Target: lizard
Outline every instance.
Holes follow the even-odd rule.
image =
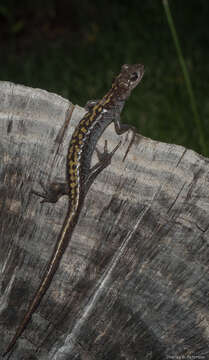
[[[41,197],[43,202],[55,203],[62,195],[67,195],[69,200],[68,210],[50,260],[44,273],[40,284],[34,296],[22,321],[18,327],[11,341],[8,345],[3,355],[4,356],[12,350],[18,339],[22,334],[48,288],[58,267],[63,254],[71,238],[79,217],[86,194],[99,173],[111,163],[111,158],[120,146],[121,140],[109,154],[106,140],[103,152],[98,151],[96,144],[107,126],[113,123],[117,134],[120,135],[131,129],[135,132],[135,128],[127,124],[120,123],[120,114],[124,106],[126,100],[130,95],[132,90],[138,85],[142,78],[144,73],[144,66],[140,64],[134,64],[132,65],[124,64],[121,68],[119,75],[113,80],[111,88],[101,100],[94,100],[88,101],[85,107],[87,111],[76,127],[72,135],[69,145],[67,154],[66,175],[66,183],[58,183],[54,182],[49,185],[48,189],[40,182],[44,192],[42,193],[35,191],[31,191]],[[94,150],[96,151],[98,160],[97,164],[91,167],[91,161]],[[124,158],[125,159],[127,151]]]

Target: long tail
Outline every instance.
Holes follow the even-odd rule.
[[[17,329],[15,334],[2,356],[4,356],[11,351],[16,342],[23,332],[31,318],[32,315],[36,309],[43,297],[47,290],[58,267],[63,254],[68,244],[77,221],[78,216],[78,212],[71,211],[66,217],[64,224],[59,237],[55,246],[51,259],[45,272],[42,280],[39,287],[36,292],[31,303],[30,304],[25,316]]]

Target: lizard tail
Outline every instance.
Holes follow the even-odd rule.
[[[23,332],[31,318],[33,314],[43,297],[51,283],[53,277],[58,267],[63,254],[70,240],[72,233],[77,221],[77,216],[76,212],[72,211],[67,216],[61,232],[60,237],[57,242],[54,249],[51,259],[44,274],[40,285],[36,292],[22,321],[17,329],[15,334],[13,338],[7,347],[5,352],[2,355],[3,357],[10,352]]]

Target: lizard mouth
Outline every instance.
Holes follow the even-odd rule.
[[[139,64],[135,64],[134,66],[133,64],[133,71],[130,75],[130,81],[132,88],[133,88],[138,85],[138,84],[141,80],[144,74],[144,65]]]
[[[143,76],[145,71],[144,66],[145,65],[139,64],[138,65],[138,72],[137,70],[139,81],[141,80]]]

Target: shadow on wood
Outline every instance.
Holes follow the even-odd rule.
[[[15,347],[10,359],[57,360],[71,359],[92,360],[142,359],[155,360],[197,357],[203,359],[209,359],[209,164],[208,159],[180,146],[161,143],[138,135],[125,162],[121,162],[131,138],[130,134],[122,137],[123,143],[109,167],[100,174],[88,193],[80,218],[72,239],[50,286],[41,303]],[[65,158],[69,139],[84,110],[59,96],[42,90],[29,88],[0,81],[0,242],[1,290],[0,323],[0,353],[4,351],[24,315],[29,303],[37,288],[58,236],[67,208],[67,199],[62,197],[57,204],[41,204],[40,199],[31,193],[31,188],[40,191],[40,181],[46,184],[53,180],[62,180],[65,176]],[[110,125],[98,143],[102,147],[107,138],[110,151],[119,142],[114,128]]]

